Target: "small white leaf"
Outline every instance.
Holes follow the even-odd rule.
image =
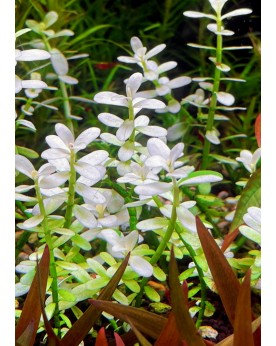
[[[204,17],[216,20],[216,17],[214,15],[208,14],[203,13],[194,11],[185,11],[183,14],[184,16],[192,18],[204,18]]]
[[[55,48],[51,50],[51,61],[54,69],[58,76],[65,76],[68,72],[69,69],[67,60],[64,56],[58,49]]]
[[[70,85],[74,85],[78,84],[78,80],[76,78],[66,75],[59,75],[59,79],[65,83]]]
[[[39,214],[37,215],[36,215],[23,222],[22,226],[24,226],[21,228],[25,229],[32,228],[38,225],[42,222],[43,218],[43,216]]]
[[[228,93],[224,92],[219,92],[215,95],[217,95],[217,100],[222,104],[227,106],[231,106],[235,101],[235,100],[234,96]]]
[[[73,209],[74,214],[80,223],[86,227],[91,228],[93,228],[97,226],[97,221],[92,213],[87,209],[81,206],[77,205],[75,205]]]
[[[138,186],[136,186],[134,190],[137,194],[147,196],[151,196],[161,194],[170,191],[172,188],[172,184],[168,183],[160,182],[156,182],[158,183],[152,183],[144,185]]]
[[[109,113],[101,113],[98,115],[98,119],[104,124],[108,126],[113,127],[119,128],[123,123],[123,120],[117,116],[113,114]]]
[[[240,8],[242,9],[238,9],[227,13],[222,16],[221,19],[222,20],[226,18],[242,15],[246,15],[252,13],[252,10],[250,9],[244,8]]]

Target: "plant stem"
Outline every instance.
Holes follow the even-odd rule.
[[[71,117],[71,108],[68,95],[66,86],[64,82],[60,80],[59,79],[60,89],[62,93],[62,97],[66,124],[72,132],[74,132],[74,129]]]
[[[175,229],[184,245],[188,251],[192,259],[195,264],[198,274],[201,286],[201,296],[200,309],[196,323],[197,330],[199,328],[202,322],[204,315],[205,308],[206,302],[207,288],[206,284],[204,280],[204,275],[203,271],[196,261],[196,254],[194,250],[191,245],[186,242],[183,238],[181,234],[181,227],[177,224],[176,223]]]
[[[173,190],[174,194],[172,210],[170,221],[164,236],[155,252],[150,261],[150,265],[155,265],[163,254],[163,252],[165,249],[168,243],[175,228],[177,217],[176,209],[179,205],[179,189],[176,183],[176,181],[173,177],[173,183],[174,185]],[[144,290],[144,288],[148,280],[148,278],[143,278],[140,285],[140,291],[136,298],[136,306],[141,306],[141,301]]]
[[[75,153],[73,149],[71,150],[70,159],[70,173],[69,186],[68,195],[67,206],[65,214],[65,219],[64,228],[70,228],[72,217],[74,203],[75,197],[75,193],[76,175],[76,171],[74,166],[75,162]]]
[[[214,76],[214,82],[212,91],[212,95],[208,114],[208,118],[206,128],[206,132],[212,130],[214,123],[214,119],[217,103],[217,92],[219,91],[221,70],[216,67],[221,64],[222,60],[222,35],[217,35],[216,58],[216,66]],[[205,136],[202,161],[201,165],[201,169],[206,169],[208,166],[211,143]],[[217,31],[221,31],[222,23],[220,13],[217,16]]]
[[[34,180],[36,194],[39,206],[40,212],[43,217],[42,225],[43,227],[46,243],[49,247],[50,259],[49,269],[52,280],[51,289],[52,287],[52,300],[55,305],[54,315],[53,315],[55,326],[58,330],[58,334],[60,337],[60,331],[59,310],[58,287],[58,283],[57,274],[54,255],[54,251],[52,239],[50,230],[48,226],[47,216],[43,201],[43,197],[42,197],[38,183],[38,176]]]

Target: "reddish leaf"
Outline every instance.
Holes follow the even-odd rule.
[[[155,346],[168,346],[166,345],[175,346],[184,346],[183,341],[181,341],[180,335],[176,325],[175,315],[172,311],[169,315],[167,322],[164,327],[162,331],[154,345]]]
[[[251,270],[249,269],[246,274],[242,284],[240,288],[236,306],[236,309],[234,325],[234,346],[254,346],[254,343],[251,322],[251,295],[250,282]]]
[[[218,291],[227,315],[232,325],[234,325],[235,314],[235,310],[240,287],[240,284],[231,267],[217,244],[206,228],[203,224],[198,216],[196,216],[196,221],[197,229],[200,241],[210,269]]]
[[[119,319],[120,319],[126,322],[130,318],[132,322],[139,331],[148,335],[155,339],[157,339],[168,319],[142,309],[137,308],[129,306],[126,306],[111,302],[99,300],[92,300],[92,299],[88,301],[99,309],[103,310]]]
[[[94,324],[101,314],[101,312],[93,306],[91,305],[83,314],[73,325],[69,331],[67,332],[62,340],[62,346],[73,346],[78,345],[84,338],[88,333]],[[103,290],[99,296],[99,299],[110,300],[117,286],[121,279],[129,260],[130,254],[127,255],[127,256],[111,279],[108,284]]]
[[[142,346],[152,346],[150,342],[146,339],[134,325],[131,320],[132,319],[127,318],[127,321],[131,327],[131,328],[134,332],[137,338],[141,345]]]
[[[234,231],[227,234],[224,239],[221,247],[221,251],[224,252],[235,239],[239,233],[239,229],[237,227]]]
[[[234,333],[228,336],[228,337],[216,344],[216,346],[233,346]],[[251,323],[252,333],[256,332],[257,329],[260,328],[261,321],[261,317],[259,317]]]
[[[187,306],[183,291],[180,285],[179,279],[178,277],[179,275],[175,258],[174,253],[172,247],[169,267],[169,277],[170,295],[172,307],[172,310],[175,315],[177,329],[178,329],[181,339],[186,341],[188,346],[205,346],[202,338],[199,334],[191,317]]]
[[[258,146],[261,147],[261,112],[257,117],[255,123],[255,134]]]
[[[15,333],[15,337],[18,343],[22,345],[33,345],[35,340],[41,314],[41,306],[39,303],[40,298],[39,285],[39,276],[37,271],[35,275],[29,291],[25,301],[21,315],[16,327]],[[46,245],[41,259],[38,265],[38,269],[40,273],[41,295],[42,300],[44,301],[45,297],[46,286],[48,277],[50,256],[48,246]]]
[[[95,346],[108,346],[108,342],[107,341],[104,327],[102,327],[99,331],[97,336]]]
[[[116,346],[125,346],[125,344],[120,336],[115,332],[114,333],[115,340],[116,342]]]

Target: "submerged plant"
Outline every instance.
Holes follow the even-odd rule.
[[[31,234],[36,244],[28,258],[18,256],[16,297],[28,296],[22,311],[18,309],[17,343],[21,345],[34,342],[36,330],[43,332],[47,342],[57,345],[79,345],[88,333],[96,335],[95,322],[100,315],[95,308],[107,311],[103,314],[116,332],[129,335],[144,345],[150,344],[141,333],[154,338],[156,346],[171,342],[175,344],[202,345],[206,342],[196,331],[203,333],[205,319],[213,314],[215,309],[208,300],[208,292],[212,291],[219,294],[230,322],[234,328],[234,345],[241,345],[244,339],[242,330],[252,345],[253,336],[251,322],[250,285],[258,289],[260,277],[260,150],[240,148],[240,156],[228,157],[221,155],[219,133],[215,120],[227,120],[226,116],[217,112],[244,109],[233,106],[235,99],[228,91],[222,91],[224,81],[244,82],[245,80],[222,76],[231,70],[223,61],[223,51],[251,48],[247,46],[224,48],[222,38],[234,33],[224,28],[223,21],[227,18],[251,13],[250,9],[238,9],[222,15],[222,9],[227,0],[208,0],[215,14],[185,11],[184,16],[195,18],[206,18],[216,21],[206,27],[216,35],[216,47],[189,44],[195,48],[212,50],[215,54],[209,58],[215,65],[214,77],[196,77],[180,76],[170,79],[166,74],[178,65],[174,60],[158,64],[155,56],[165,50],[166,44],[160,44],[149,50],[136,35],[130,39],[132,51],[129,56],[118,56],[120,62],[139,66],[140,72],[131,72],[118,92],[115,87],[96,93],[91,100],[81,97],[68,96],[79,80],[69,74],[68,60],[58,45],[58,38],[73,36],[72,30],[53,31],[51,26],[58,23],[58,12],[52,11],[45,14],[42,21],[27,20],[26,24],[39,38],[30,42],[36,49],[17,52],[18,61],[37,58],[50,59],[54,73],[48,73],[59,89],[51,88],[56,97],[41,103],[48,104],[62,99],[63,111],[62,120],[53,119],[55,134],[50,123],[45,140],[49,148],[43,148],[40,157],[27,155],[18,149],[15,161],[17,176],[16,196],[18,221],[17,227],[23,234],[17,249],[19,253]],[[48,87],[42,80],[44,75],[32,70],[30,81],[17,79],[18,89],[25,88],[26,102],[30,111],[34,101]],[[85,126],[84,117],[72,115],[70,100],[87,101],[97,109],[104,109],[93,120],[94,126]],[[236,208],[231,211],[223,197],[227,176],[223,165],[227,164],[241,194],[234,194]],[[183,124],[204,129],[203,145],[193,147],[190,140],[173,144],[169,142],[183,137]],[[149,310],[149,302],[164,302],[173,309],[168,318],[138,308],[143,307]],[[179,100],[174,94],[174,90],[189,85],[192,81],[199,82],[199,88]],[[242,259],[234,255],[247,240],[255,242],[247,247]],[[173,125],[168,129],[163,126],[165,121],[158,122],[160,116],[173,118]],[[100,328],[96,343],[106,342],[104,330]],[[187,110],[195,105],[198,109],[197,120]],[[22,116],[18,123],[33,128]],[[31,307],[35,309],[34,323],[28,311]],[[222,166],[210,165],[214,157]],[[91,306],[85,310],[86,299],[91,299]],[[122,345],[119,335],[115,334],[116,344]],[[182,266],[179,275],[175,257]],[[222,228],[225,219],[233,221]],[[39,300],[39,306],[33,307],[33,300]],[[171,327],[175,334],[172,339],[169,332]],[[250,175],[248,179],[243,177],[244,172]],[[17,34],[31,32],[27,29]],[[110,304],[102,300],[114,300]]]

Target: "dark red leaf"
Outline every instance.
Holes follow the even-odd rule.
[[[38,327],[40,319],[41,313],[40,297],[44,302],[47,282],[49,270],[49,264],[50,258],[49,249],[47,245],[46,245],[42,256],[38,266],[40,274],[40,279],[41,295],[39,289],[39,279],[38,270],[36,273],[25,301],[20,318],[17,324],[15,331],[15,337],[18,342],[22,345],[33,345],[35,340]]]
[[[221,250],[198,216],[196,216],[196,221],[197,229],[200,241],[207,261],[215,283],[224,307],[227,315],[232,325],[234,325],[235,315],[235,310],[240,287],[240,284],[232,269]]]

